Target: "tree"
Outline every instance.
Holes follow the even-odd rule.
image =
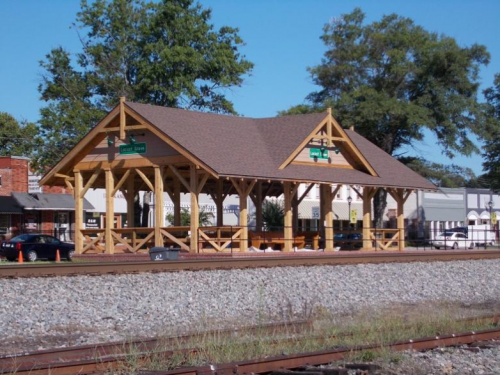
[[[486,172],[484,178],[487,182],[488,187],[498,192],[500,191],[500,130],[497,130],[485,144],[483,157],[484,159],[483,167]],[[484,93],[486,99],[489,106],[489,113],[492,119],[500,122],[500,73],[495,76],[493,87],[487,89]]]
[[[34,140],[35,137],[38,132],[38,129],[35,124],[24,121],[19,122],[11,115],[5,112],[0,112],[0,156],[20,156],[31,157],[37,150],[37,146]]]
[[[212,221],[214,219],[214,215],[212,212],[206,211],[205,207],[202,206],[199,211],[199,226],[209,226],[213,224]],[[181,208],[181,215],[180,226],[190,226],[191,214],[189,210],[185,208]],[[174,216],[171,212],[164,217],[172,226],[174,222]]]
[[[264,226],[268,230],[275,230],[281,228],[283,228],[284,224],[284,209],[282,201],[276,200],[264,200],[262,210],[262,217]]]
[[[479,180],[471,169],[455,165],[445,165],[437,163],[433,163],[418,157],[400,157],[398,160],[425,178],[429,180],[438,187],[453,188],[478,186],[481,182]]]
[[[126,96],[128,100],[156,105],[225,113],[235,113],[234,107],[224,94],[227,89],[242,84],[244,75],[250,73],[253,66],[237,49],[243,44],[237,29],[225,26],[215,31],[210,21],[212,12],[191,0],[162,0],[158,1],[134,0],[97,0],[90,3],[82,0],[81,10],[77,15],[75,27],[79,30],[83,51],[77,55],[76,61],[71,61],[70,54],[62,48],[53,49],[41,64],[44,71],[39,91],[48,105],[42,111],[41,125],[44,130],[43,136],[57,141],[57,148],[66,141],[68,145],[58,149],[57,155],[47,153],[38,160],[38,167],[51,166],[86,133],[102,116],[107,111],[117,104],[119,96]]]
[[[314,83],[321,87],[319,91],[311,93],[307,98],[311,111],[318,111],[331,106],[334,115],[344,127],[354,126],[359,133],[391,155],[404,146],[411,146],[413,142],[423,140],[425,128],[435,135],[443,153],[450,157],[458,153],[468,155],[479,150],[469,137],[470,132],[486,140],[491,130],[485,115],[485,106],[477,102],[478,73],[481,66],[489,63],[489,54],[484,46],[475,44],[470,47],[460,47],[453,38],[427,31],[409,19],[394,14],[385,16],[378,22],[364,25],[365,15],[358,7],[352,13],[343,15],[325,26],[322,39],[327,48],[320,65],[308,69]],[[374,209],[378,227],[380,226],[386,200],[386,192],[381,189],[375,199]]]

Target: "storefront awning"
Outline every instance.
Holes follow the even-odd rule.
[[[11,194],[20,207],[26,210],[31,210],[74,211],[75,207],[75,204],[73,196],[68,194],[63,194],[23,193],[14,193]],[[85,199],[83,199],[83,210],[92,210],[95,208]]]
[[[22,208],[15,199],[11,196],[0,196],[0,214],[22,214]]]

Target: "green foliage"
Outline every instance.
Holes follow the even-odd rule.
[[[495,191],[500,192],[500,125],[490,139],[485,144],[483,157],[485,161],[484,161],[483,166],[486,172],[484,178],[488,186]],[[493,87],[487,89],[484,93],[488,104],[491,117],[500,123],[500,74],[496,74]]]
[[[70,54],[62,48],[53,49],[40,64],[44,70],[42,82],[39,88],[42,99],[48,102],[48,106],[42,109],[40,122],[43,132],[41,139],[46,140],[46,147],[37,162],[39,169],[54,164],[102,118],[103,114],[117,104],[119,96],[126,96],[128,100],[157,105],[225,113],[235,113],[232,103],[226,98],[224,92],[229,88],[242,85],[244,75],[250,72],[254,66],[237,51],[243,43],[237,29],[224,26],[216,31],[210,21],[212,12],[191,0],[152,1],[140,0],[98,0],[91,2],[82,0],[81,10],[77,15],[75,28],[85,35],[79,35],[84,49],[77,56],[76,61],[71,61]]]
[[[358,7],[353,12],[343,15],[327,24],[321,37],[327,48],[320,65],[308,68],[314,82],[322,89],[307,96],[311,112],[321,111],[331,106],[333,114],[343,127],[354,126],[357,132],[391,155],[403,147],[424,139],[424,130],[429,130],[434,134],[443,153],[449,157],[459,154],[469,155],[479,150],[470,138],[471,132],[483,139],[488,139],[493,127],[487,116],[486,105],[477,102],[479,68],[489,62],[490,55],[483,45],[475,44],[469,47],[460,47],[453,38],[428,31],[417,25],[410,19],[394,14],[383,16],[381,21],[365,24],[365,14]],[[374,199],[375,224],[380,227],[386,203],[386,193],[379,190]],[[303,113],[307,111],[307,103],[281,113]]]
[[[268,230],[275,230],[281,228],[283,228],[284,224],[284,210],[283,203],[278,200],[264,200],[262,210],[262,217],[264,226]]]
[[[399,160],[404,164],[439,187],[454,188],[470,186],[472,184],[478,184],[478,181],[474,173],[470,168],[462,167],[455,165],[446,165],[430,162],[421,158],[413,157],[400,157]]]
[[[212,221],[214,217],[214,214],[205,210],[205,207],[202,206],[199,211],[199,226],[209,226],[213,224]],[[191,215],[190,211],[186,208],[181,208],[181,215],[180,226],[190,226]],[[165,215],[165,218],[172,226],[174,222],[174,217],[173,213],[170,213]]]
[[[453,38],[426,31],[409,19],[394,14],[385,16],[378,22],[364,24],[365,14],[358,8],[325,26],[322,38],[327,49],[321,64],[309,69],[314,82],[321,87],[320,91],[310,94],[308,98],[315,106],[331,106],[337,118],[344,127],[354,125],[357,131],[391,155],[401,147],[423,139],[425,128],[431,130],[437,138],[439,144],[446,155],[452,157],[457,153],[468,155],[478,149],[469,138],[469,131],[481,137],[488,137],[483,106],[477,102],[479,66],[489,63],[489,54],[484,46],[476,44],[468,48],[461,48]]]
[[[14,117],[9,114],[4,112],[0,112],[0,156],[21,156],[30,157],[37,149],[37,144],[33,141],[38,131],[38,129],[35,124],[24,121],[19,122]]]

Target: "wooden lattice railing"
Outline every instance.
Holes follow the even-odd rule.
[[[205,244],[211,246],[215,251],[219,252],[231,250],[234,248],[239,248],[240,241],[245,240],[249,240],[241,238],[243,230],[243,227],[235,226],[229,227],[227,226],[219,227],[214,226],[214,227],[198,227],[199,244],[200,248],[203,248]],[[238,245],[233,245],[236,243]]]

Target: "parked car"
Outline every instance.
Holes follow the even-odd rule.
[[[352,233],[346,234],[342,233],[338,233],[334,235],[334,246],[340,247],[340,250],[358,250],[363,247],[362,234],[360,233]]]
[[[56,251],[59,250],[61,259],[66,259],[71,262],[75,249],[74,244],[66,243],[52,236],[37,234],[24,234],[15,237],[8,241],[3,242],[0,246],[0,254],[6,257],[10,261],[15,261],[19,256],[19,252],[22,251],[23,259],[33,262],[39,259],[56,260]]]
[[[473,244],[471,240],[468,239],[467,235],[461,232],[453,232],[447,231],[438,235],[432,244],[436,249],[440,249],[442,247],[446,249],[449,248],[453,249],[464,248],[472,248]]]

